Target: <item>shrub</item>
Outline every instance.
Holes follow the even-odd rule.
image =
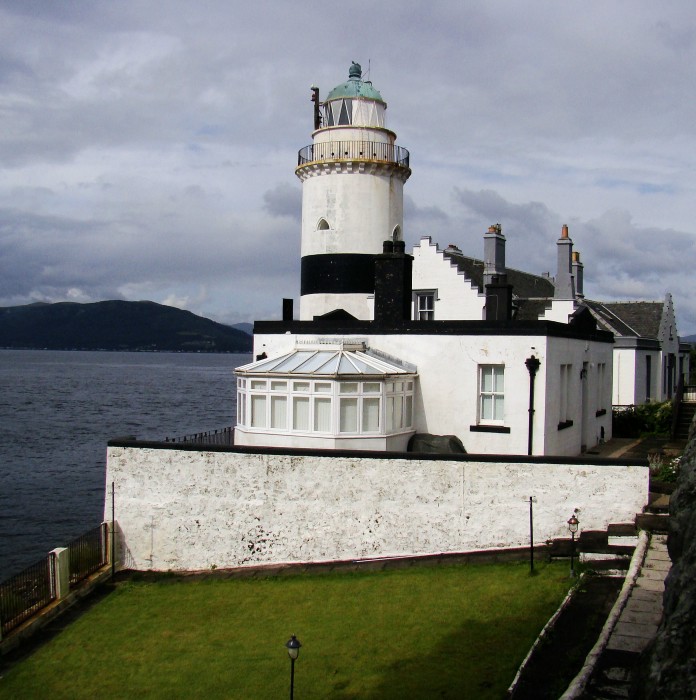
[[[672,405],[670,401],[659,403],[650,403],[618,409],[613,409],[612,418],[613,437],[639,437],[647,435],[669,436],[671,430],[672,418]]]

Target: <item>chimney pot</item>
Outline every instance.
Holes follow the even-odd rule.
[[[561,237],[564,238],[568,238],[569,236],[568,226],[564,224],[562,228],[562,232]]]

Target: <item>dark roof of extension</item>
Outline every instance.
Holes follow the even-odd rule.
[[[647,338],[658,338],[664,304],[660,302],[602,302],[586,300],[584,302],[589,306],[601,325],[618,336],[629,336]]]
[[[510,268],[506,268],[508,284],[512,285],[514,297],[521,299],[548,299],[554,297],[554,285],[550,278],[532,274]],[[457,266],[458,270],[463,273],[478,287],[479,291],[483,293],[483,261],[465,256],[449,248],[443,251],[445,257]]]

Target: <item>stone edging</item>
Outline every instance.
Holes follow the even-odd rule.
[[[574,700],[582,694],[593,672],[598,661],[606,646],[620,616],[634,587],[641,570],[650,539],[649,532],[641,530],[638,543],[634,552],[631,563],[618,598],[609,614],[597,641],[589,653],[582,668],[559,700]]]
[[[583,573],[577,580],[575,584],[570,590],[556,611],[543,628],[538,637],[533,644],[522,662],[514,678],[507,691],[506,697],[511,697],[515,690],[527,665],[536,649],[553,628],[558,618],[568,605],[575,594],[586,575]]]

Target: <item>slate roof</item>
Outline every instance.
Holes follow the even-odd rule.
[[[554,285],[550,278],[532,274],[511,268],[506,268],[508,283],[513,286],[513,296],[520,299],[549,299],[554,297]],[[457,266],[458,270],[467,276],[478,288],[479,292],[483,292],[483,277],[484,261],[468,257],[451,249],[443,251],[445,257]]]
[[[618,336],[638,337],[658,339],[661,320],[664,306],[663,302],[603,302],[584,300],[602,326]]]

